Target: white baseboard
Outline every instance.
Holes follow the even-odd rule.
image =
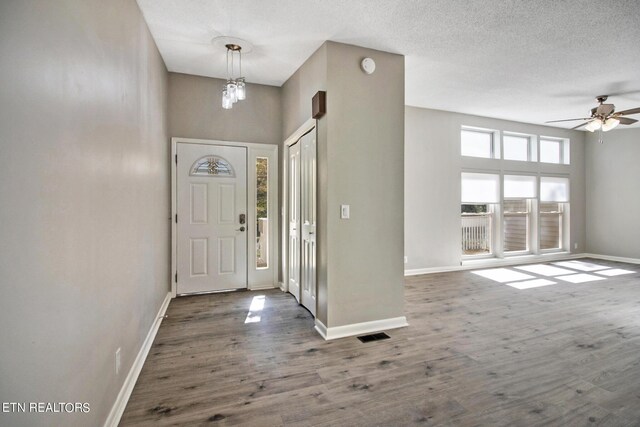
[[[321,321],[316,318],[315,321],[315,329],[326,341],[327,339],[327,328]]]
[[[329,340],[375,332],[409,326],[405,316],[401,317],[391,318],[373,321],[359,323],[333,327],[327,327],[318,319],[315,320],[315,329],[325,340]]]
[[[128,374],[109,414],[104,425],[106,427],[117,427],[123,414],[134,387],[154,340],[172,297],[170,291],[165,298],[137,356]]]
[[[508,266],[526,264],[565,260],[581,258],[587,257],[592,255],[583,253],[579,254],[563,253],[549,253],[551,254],[529,255],[517,256],[499,259],[495,258],[491,259],[473,260],[466,261],[461,265],[453,266],[435,267],[405,270],[404,275],[409,276],[436,273],[458,271],[485,268]]]
[[[594,254],[588,253],[583,255],[586,257],[593,258],[612,261],[619,262],[634,264],[640,264],[640,259],[614,256],[598,254]]]
[[[279,282],[279,287],[281,291],[286,292],[287,292],[287,288],[286,290],[284,282]]]

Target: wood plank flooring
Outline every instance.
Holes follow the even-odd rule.
[[[521,271],[537,278],[551,279],[556,285],[520,290],[467,271],[411,277],[406,279],[406,312],[410,327],[387,331],[391,339],[363,344],[354,337],[325,342],[313,329],[313,317],[290,296],[280,291],[242,292],[178,298],[172,301],[123,416],[121,425],[364,426],[437,425],[449,426],[640,426],[640,266],[597,260],[581,260],[612,268],[631,270],[634,274],[607,277],[600,273],[575,271],[605,278],[596,282],[574,283]],[[253,297],[264,294],[266,298],[259,322],[244,324]]]

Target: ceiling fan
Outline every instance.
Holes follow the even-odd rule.
[[[582,123],[572,128],[573,131],[584,126],[586,131],[592,132],[599,130],[606,132],[618,126],[618,124],[629,125],[637,122],[638,120],[630,118],[624,116],[636,114],[640,113],[640,107],[617,112],[616,113],[614,104],[605,104],[604,102],[608,99],[608,95],[602,95],[595,98],[599,103],[599,105],[591,109],[591,116],[586,118],[580,118],[548,121],[545,123],[551,123],[582,120]]]

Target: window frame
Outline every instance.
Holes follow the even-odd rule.
[[[565,250],[564,245],[566,221],[565,212],[567,209],[568,202],[544,202],[540,201],[539,204],[538,215],[539,219],[538,234],[538,248],[540,253],[548,253],[561,252]],[[546,215],[558,215],[559,227],[559,239],[557,248],[542,248],[541,239],[542,217]],[[542,203],[557,203],[559,208],[559,212],[542,212]]]
[[[525,255],[533,253],[532,242],[533,237],[532,234],[532,218],[534,199],[526,198],[503,198],[502,203],[502,214],[501,221],[502,225],[501,230],[502,255],[506,258],[507,257]],[[525,216],[526,222],[525,231],[526,229],[526,241],[524,250],[507,251],[505,243],[506,230],[505,221],[506,217],[516,217],[519,216]],[[504,201],[522,201],[524,201],[528,212],[507,212],[504,206]]]
[[[539,154],[539,163],[542,163],[550,165],[570,165],[570,140],[566,138],[555,137],[549,136],[539,136],[539,149],[538,147]],[[543,141],[554,142],[558,143],[559,151],[559,162],[548,162],[542,160],[542,145]]]
[[[518,133],[514,132],[502,132],[502,160],[510,161],[525,162],[532,162],[536,160],[536,156],[534,140],[535,136],[534,135]],[[505,138],[510,138],[508,137],[526,139],[527,143],[526,150],[526,159],[509,159],[505,157],[506,149],[506,143]]]
[[[460,138],[460,154],[462,157],[480,159],[500,159],[500,155],[501,151],[499,145],[499,131],[490,129],[468,126],[461,126],[459,134]],[[481,134],[485,134],[489,135],[490,139],[490,157],[476,156],[468,155],[462,153],[463,136],[463,132],[472,132]]]

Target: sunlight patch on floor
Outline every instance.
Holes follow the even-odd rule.
[[[506,285],[513,287],[520,290],[540,287],[553,285],[557,283],[546,279],[533,279],[535,280],[530,280],[519,282],[506,283]]]
[[[535,279],[535,277],[530,275],[518,272],[510,269],[504,268],[494,268],[494,269],[474,271],[472,273],[500,283],[505,283],[509,282],[522,281],[530,279]]]
[[[533,264],[535,265],[530,265],[515,267],[516,269],[525,271],[539,275],[544,276],[557,276],[565,274],[574,274],[575,271],[553,266],[549,265],[541,264]]]
[[[556,262],[553,264],[563,267],[570,268],[576,270],[584,271],[588,272],[600,270],[608,269],[609,267],[597,264],[580,261],[573,260],[571,261]]]
[[[590,274],[582,273],[581,274],[567,275],[557,277],[557,279],[573,283],[582,283],[602,280],[606,280],[606,278],[595,276]]]
[[[516,266],[509,268],[499,268],[471,271],[471,273],[520,290],[542,287],[556,284],[558,283],[539,276],[561,280],[576,284],[600,281],[605,280],[610,277],[636,273],[636,271],[614,268],[598,264],[575,260],[570,261],[554,262],[555,265],[543,264],[539,264]],[[525,271],[536,276],[522,273],[521,271]]]
[[[596,273],[600,275],[610,276],[608,277],[623,275],[629,274],[633,274],[636,272],[635,271],[620,269],[610,269],[606,270],[598,271]]]
[[[244,323],[246,324],[251,323],[257,323],[261,321],[261,313],[264,307],[265,302],[266,298],[265,295],[259,295],[253,297],[247,316]]]

